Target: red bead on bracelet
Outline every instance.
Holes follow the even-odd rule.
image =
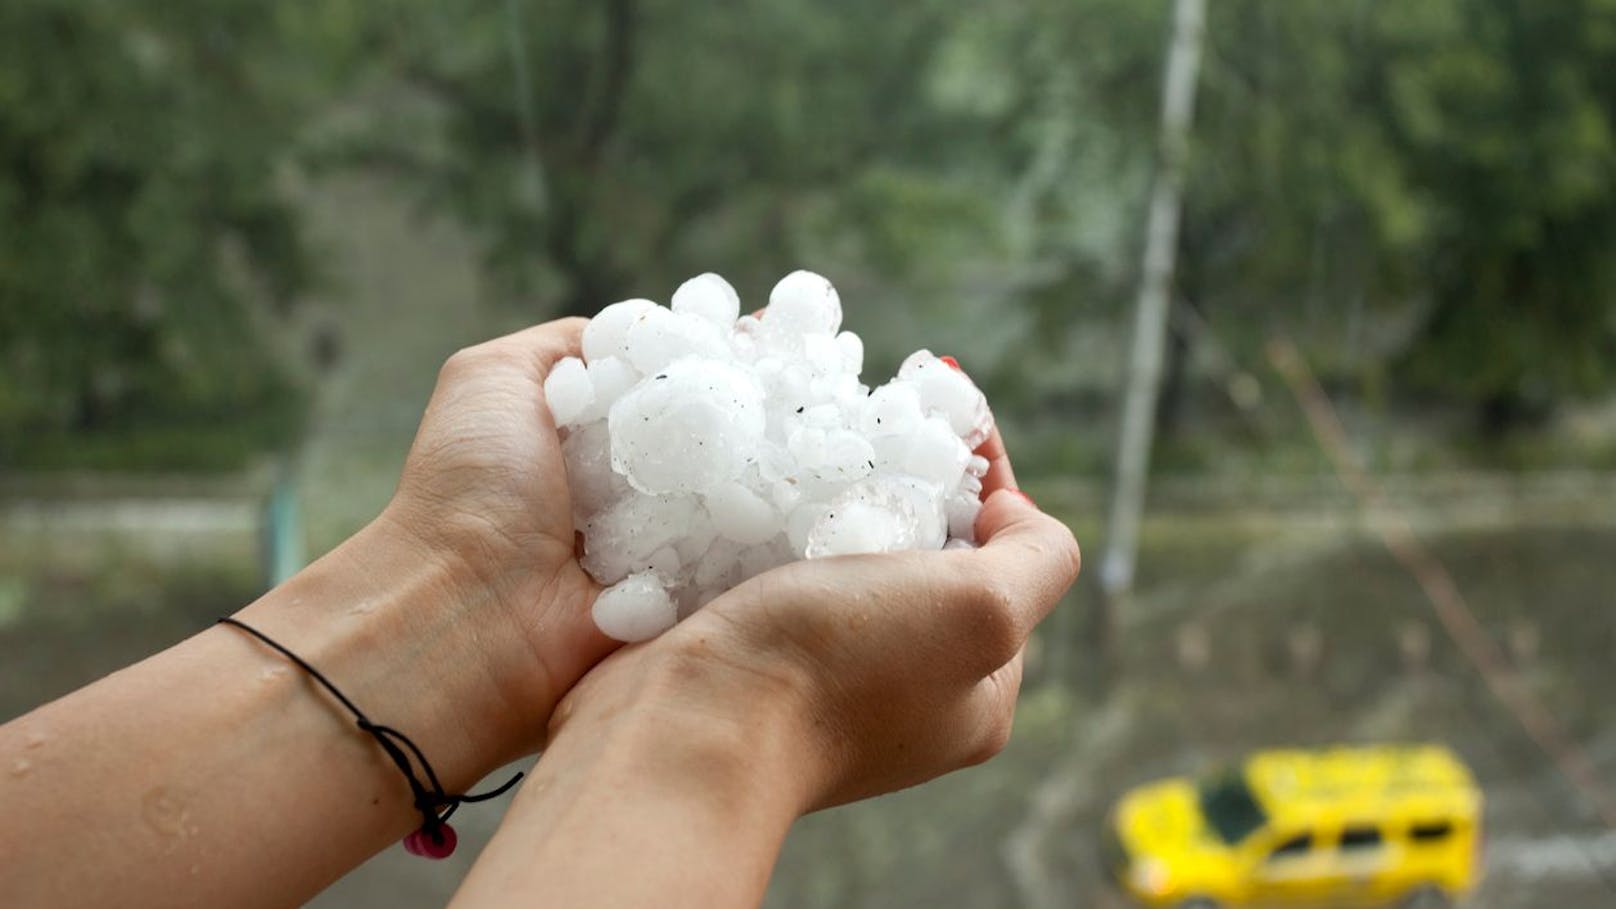
[[[418,829],[405,837],[402,843],[406,851],[410,854],[432,859],[443,859],[453,854],[457,845],[457,834],[451,825],[443,822],[432,834],[423,829]]]

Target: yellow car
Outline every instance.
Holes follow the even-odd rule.
[[[1450,749],[1439,746],[1387,747],[1259,751],[1235,768],[1199,779],[1171,778],[1137,787],[1124,795],[1108,817],[1102,841],[1102,860],[1121,888],[1138,902],[1151,907],[1340,906],[1380,905],[1445,906],[1471,890],[1478,875],[1482,796],[1469,770]]]

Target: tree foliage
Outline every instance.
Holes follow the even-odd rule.
[[[1616,376],[1616,81],[1616,4],[1594,0],[1544,4],[1515,0],[1473,0],[1439,16],[1413,5],[1399,9],[1381,31],[1383,65],[1372,83],[1387,116],[1386,132],[1410,186],[1416,187],[1424,204],[1424,275],[1430,305],[1404,366],[1410,380],[1478,400],[1486,428],[1495,429],[1568,395],[1603,390]]]
[[[984,229],[985,200],[956,176],[977,156],[994,161],[993,129],[973,125],[974,114],[936,103],[926,82],[951,25],[943,3],[929,2],[882,6],[848,1],[819,4],[756,0],[713,8],[664,0],[466,0],[445,16],[442,3],[397,0],[377,16],[376,41],[387,50],[368,61],[367,79],[400,87],[423,104],[400,103],[349,141],[350,160],[390,167],[481,231],[489,264],[515,290],[557,302],[560,311],[589,312],[636,287],[666,281],[704,265],[757,276],[774,273],[819,241],[857,249],[880,268],[900,268],[925,245],[917,238]]]
[[[211,0],[168,2],[13,0],[0,6],[0,463],[95,463],[108,456],[124,463],[230,463],[292,430],[299,398],[255,320],[256,303],[287,303],[308,283],[309,263],[297,233],[295,213],[278,190],[275,169],[291,135],[293,108],[277,65],[274,21],[261,3]]]
[[[1185,241],[1186,290],[1197,298],[1247,318],[1273,312],[1290,321],[1312,314],[1335,339],[1352,307],[1405,311],[1412,328],[1392,359],[1406,389],[1475,405],[1485,428],[1498,429],[1570,396],[1602,391],[1616,378],[1616,279],[1611,266],[1616,230],[1616,95],[1612,91],[1616,5],[1599,0],[1544,4],[1520,0],[1449,0],[1420,3],[1223,0],[1213,5],[1213,43]]]
[[[428,209],[454,214],[478,239],[493,287],[554,312],[585,312],[622,295],[663,292],[691,272],[719,269],[754,294],[786,268],[821,267],[860,296],[876,360],[910,341],[924,315],[929,343],[970,348],[975,369],[999,374],[995,389],[1047,400],[1086,353],[1073,316],[1121,320],[1135,283],[1142,215],[1152,162],[1168,2],[1035,0],[982,5],[745,0],[717,6],[658,0],[301,0],[269,5],[240,0],[11,0],[0,9],[0,455],[13,463],[44,442],[200,424],[230,435],[236,453],[285,435],[300,405],[275,347],[274,313],[308,288],[312,269],[279,175],[296,150],[317,146],[327,163],[389,174]],[[1386,372],[1411,389],[1472,408],[1495,427],[1613,383],[1616,360],[1612,242],[1616,242],[1616,0],[1293,0],[1213,0],[1185,204],[1177,293],[1244,357],[1278,324],[1299,335],[1324,361]],[[1365,324],[1401,326],[1363,342]]]
[[[464,0],[454,17],[387,16],[403,79],[438,103],[440,142],[389,148],[438,198],[485,231],[490,263],[518,284],[582,313],[619,294],[717,263],[761,275],[820,256],[902,284],[941,274],[982,300],[1031,303],[1033,337],[1049,340],[1082,302],[1116,310],[1135,281],[1136,235],[1153,140],[1166,5],[1104,0],[1002,4],[965,16],[949,3],[891,6],[751,0],[714,11],[659,0]],[[1253,346],[1276,318],[1339,347],[1342,323],[1391,318],[1414,326],[1391,356],[1407,386],[1472,404],[1496,418],[1535,398],[1548,401],[1609,387],[1612,335],[1611,45],[1616,16],[1610,1],[1438,0],[1430,3],[1222,0],[1211,5],[1209,50],[1181,248],[1181,296]]]

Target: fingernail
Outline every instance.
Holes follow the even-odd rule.
[[[956,371],[964,371],[956,359],[950,355],[939,356],[938,359]]]

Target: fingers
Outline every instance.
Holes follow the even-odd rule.
[[[570,317],[533,326],[491,341],[489,344],[524,357],[539,368],[541,375],[546,375],[555,363],[568,356],[581,356],[581,335],[589,320],[581,317]]]
[[[1019,650],[1034,627],[1052,610],[1076,578],[1081,564],[1080,548],[1068,527],[1040,510],[1021,492],[1003,488],[988,498],[976,523],[977,537],[985,541],[978,550],[958,553],[960,563],[969,566],[967,576],[974,595],[960,598],[960,608],[972,611],[969,624],[981,635],[986,657],[1000,666]]]
[[[1024,650],[1019,650],[1010,661],[977,684],[971,695],[970,703],[973,716],[971,724],[975,733],[968,741],[969,750],[960,762],[967,766],[980,764],[999,754],[1009,742],[1013,729],[1013,721],[1024,668]]]
[[[977,521],[977,537],[986,541],[979,550],[851,556],[795,564],[781,574],[765,574],[751,583],[763,583],[762,579],[811,578],[817,590],[827,589],[825,573],[835,573],[834,590],[865,592],[863,597],[838,596],[829,607],[812,613],[831,628],[821,638],[840,641],[836,630],[853,615],[864,616],[873,604],[891,604],[886,621],[906,628],[904,638],[936,655],[927,667],[942,676],[979,680],[1009,663],[1024,645],[1033,628],[1053,609],[1077,576],[1081,552],[1070,531],[1016,490],[1001,490],[990,497]]]
[[[1039,509],[1029,497],[1017,490],[1000,490],[988,499],[978,517],[975,530],[979,539],[984,541],[980,549],[965,554],[973,557],[991,574],[1005,578],[1012,584],[1018,600],[1047,603],[1046,611],[1074,582],[1081,568],[1081,550],[1070,529],[1060,521]]]
[[[472,364],[471,368],[492,361],[534,370],[541,383],[555,364],[567,356],[581,356],[581,335],[589,320],[579,317],[571,317],[540,324],[461,350],[452,357],[445,368],[446,373],[456,371],[461,364]]]
[[[989,468],[983,479],[982,497],[985,500],[1000,489],[1017,489],[1018,487],[1007,451],[998,426],[995,425],[987,439],[976,449],[975,453],[989,460]]]

